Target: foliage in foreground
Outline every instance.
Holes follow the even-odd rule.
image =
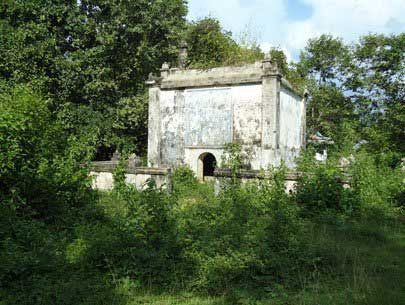
[[[353,167],[353,188],[358,195],[353,198],[353,190],[342,188],[339,182],[332,178],[335,169],[332,164],[318,165],[302,160],[302,167],[307,167],[311,174],[298,184],[296,195],[287,194],[284,189],[283,171],[275,171],[273,180],[241,185],[237,179],[231,180],[217,197],[213,193],[213,185],[199,184],[188,169],[181,168],[174,174],[174,193],[168,194],[151,183],[146,191],[141,193],[129,186],[118,185],[117,189],[109,193],[100,193],[69,209],[50,211],[47,217],[56,216],[64,221],[46,221],[35,214],[21,213],[25,210],[17,208],[1,221],[1,255],[0,300],[7,304],[133,304],[139,303],[184,304],[287,304],[377,304],[382,299],[375,293],[376,289],[384,289],[384,298],[391,304],[400,304],[404,296],[403,291],[404,263],[401,257],[404,247],[404,225],[399,222],[395,199],[403,186],[398,180],[403,174],[396,169],[380,168],[366,156],[359,156],[359,165]],[[389,178],[390,189],[377,178],[383,173]],[[398,280],[389,285],[385,282],[393,276]]]

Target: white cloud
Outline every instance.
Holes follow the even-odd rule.
[[[287,13],[285,0],[218,0],[189,0],[189,19],[194,20],[209,15],[216,17],[220,20],[225,29],[228,29],[237,34],[243,30],[248,25],[258,34],[258,38],[262,40],[266,37],[270,36],[275,39],[281,39],[281,33],[279,33],[280,25],[286,17]]]
[[[355,40],[360,36],[370,32],[387,33],[398,31],[398,29],[394,29],[389,26],[393,19],[400,23],[404,22],[405,0],[342,0],[336,1],[314,0],[302,0],[313,7],[313,13],[311,17],[302,21],[284,23],[286,34],[286,44],[289,48],[296,49],[302,49],[305,45],[308,39],[319,35],[323,33],[327,33],[342,37],[349,42]]]
[[[210,14],[218,18],[226,29],[230,29],[236,34],[243,30],[247,24],[257,33],[259,41],[264,48],[271,46],[278,46],[289,51],[289,57],[297,58],[300,50],[304,47],[309,39],[324,33],[332,34],[343,38],[348,42],[357,40],[359,36],[372,32],[381,33],[405,32],[405,0],[299,0],[312,7],[312,15],[306,19],[297,21],[291,19],[288,15],[288,0],[189,0],[189,6],[190,11],[189,18],[194,19]]]

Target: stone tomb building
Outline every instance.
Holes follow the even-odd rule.
[[[247,169],[258,170],[280,165],[283,160],[288,167],[294,167],[294,161],[305,144],[305,100],[296,93],[280,73],[276,65],[269,57],[262,61],[247,65],[234,67],[223,67],[208,69],[189,69],[169,68],[168,64],[163,64],[159,78],[151,76],[148,81],[149,89],[148,150],[148,166],[157,168],[174,167],[182,165],[188,165],[200,179],[213,175],[214,165],[220,164],[225,144],[232,142],[240,143],[246,160]]]

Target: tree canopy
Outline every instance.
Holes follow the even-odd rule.
[[[264,54],[256,40],[245,33],[239,40],[230,32],[223,28],[217,19],[209,17],[190,22],[186,22],[187,6],[184,0],[151,1],[143,0],[136,1],[96,0],[70,1],[4,0],[0,4],[0,88],[13,87],[19,84],[28,84],[35,92],[51,99],[52,103],[48,105],[53,115],[59,119],[70,133],[79,135],[84,126],[92,126],[99,132],[97,159],[107,159],[115,149],[125,149],[144,154],[146,149],[147,121],[147,95],[144,83],[149,73],[158,71],[163,62],[176,63],[180,41],[185,40],[189,46],[188,68],[201,68],[248,63],[263,59]],[[336,139],[337,143],[343,143],[344,133],[350,127],[359,137],[378,142],[377,149],[404,151],[404,63],[405,33],[395,35],[368,34],[355,43],[347,44],[337,37],[325,35],[309,40],[297,63],[288,63],[284,52],[278,48],[272,48],[269,53],[284,75],[302,95],[306,87],[312,93],[307,106],[309,132],[319,131]]]

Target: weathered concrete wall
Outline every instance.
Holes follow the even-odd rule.
[[[126,183],[134,186],[140,191],[141,191],[147,188],[148,183],[150,179],[154,180],[158,188],[163,187],[167,187],[168,181],[165,175],[159,176],[147,174],[125,174],[125,179]],[[112,190],[114,186],[113,174],[108,172],[95,172],[93,171],[89,173],[93,178],[92,187],[93,189],[104,190]]]
[[[111,190],[113,187],[113,174],[109,172],[96,172],[92,171],[91,173],[90,171],[90,176],[93,177],[92,186],[93,189],[104,190]]]
[[[242,84],[260,83],[262,78],[263,71],[262,70],[262,62],[257,62],[253,64],[239,66],[221,67],[209,69],[192,69],[180,70],[175,68],[168,71],[160,81],[160,88],[167,90],[172,89],[196,88],[209,87],[230,86]]]
[[[244,85],[232,87],[233,117],[233,141],[237,142],[243,145],[260,145],[261,143],[262,112],[261,108],[262,98],[262,85]]]
[[[253,169],[260,169],[262,160],[261,155],[262,127],[263,118],[262,117],[262,84],[257,84],[253,85],[241,85],[232,87],[233,115],[233,141],[242,144],[242,155],[247,167]]]
[[[126,183],[134,185],[140,191],[146,189],[149,180],[153,180],[158,188],[162,187],[170,191],[171,189],[171,181],[170,170],[166,168],[156,168],[134,167],[129,166],[126,170],[125,179]],[[91,177],[93,177],[92,186],[94,189],[103,190],[111,190],[114,186],[114,182],[113,173],[118,164],[118,161],[105,161],[101,162],[93,162],[90,174]]]
[[[294,148],[299,149],[301,145],[301,136],[300,132],[301,128],[301,99],[289,91],[282,87],[280,93],[280,146],[283,147]]]
[[[148,118],[148,166],[154,167],[158,167],[161,165],[160,156],[160,144],[161,140],[160,133],[161,128],[160,127],[160,96],[161,90],[157,87],[151,87],[149,90]]]
[[[281,85],[280,94],[280,141],[279,145],[280,149],[280,158],[285,162],[288,167],[293,167],[295,164],[295,160],[298,156],[302,146],[302,134],[301,130],[302,126],[302,107],[303,103],[301,98],[285,87]]]
[[[242,144],[243,154],[250,169],[265,169],[271,166],[278,166],[283,159],[289,167],[294,166],[294,160],[303,144],[303,111],[301,98],[293,92],[288,82],[282,78],[273,62],[269,58],[254,64],[236,67],[223,67],[203,70],[195,69],[169,69],[167,65],[162,69],[160,78],[150,78],[148,84],[153,86],[150,88],[149,125],[148,164],[154,167],[172,167],[180,165],[188,165],[197,173],[199,166],[198,160],[202,153],[213,153],[219,164],[225,143],[236,142]]]
[[[171,165],[173,166],[182,164],[184,157],[184,113],[185,101],[184,92],[180,90],[171,90],[169,91],[161,91],[160,96],[160,137],[161,135],[160,144],[160,156],[161,164],[166,165]]]
[[[212,88],[208,89],[194,89],[185,91],[185,146],[213,146],[222,145],[226,143],[232,142],[232,97],[230,88]]]
[[[262,84],[256,85],[244,85],[221,88],[192,89],[183,91],[179,90],[163,90],[160,94],[161,139],[160,148],[160,159],[163,165],[170,166],[176,166],[182,164],[186,164],[196,170],[199,156],[206,152],[212,152],[219,163],[223,150],[224,144],[234,142],[242,143],[243,153],[251,168],[258,169],[262,166],[261,162],[262,114]],[[181,96],[181,102],[178,101]]]
[[[237,175],[243,185],[250,183],[256,183],[262,180],[267,180],[271,181],[273,178],[273,174],[271,171],[257,170],[241,170]],[[217,194],[221,189],[224,186],[228,183],[233,175],[230,169],[216,169],[214,174],[215,178],[215,188]],[[301,173],[293,172],[287,172],[284,181],[285,185],[285,189],[287,193],[293,192],[297,183]]]

